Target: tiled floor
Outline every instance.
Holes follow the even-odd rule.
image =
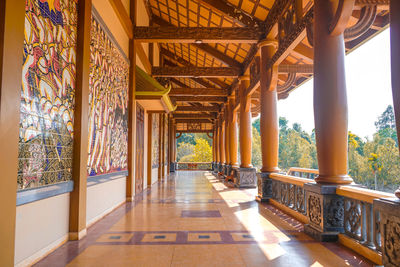
[[[80,241],[68,242],[37,264],[37,266],[206,266],[367,266],[373,266],[363,258],[336,244],[319,243],[302,233],[302,224],[269,205],[260,204],[254,200],[256,189],[239,190],[223,183],[207,172],[182,171],[144,193],[141,199],[134,203],[125,204],[88,229],[88,237]]]

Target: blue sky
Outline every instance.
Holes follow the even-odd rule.
[[[393,105],[391,90],[390,71],[390,36],[389,29],[387,29],[346,56],[346,77],[348,97],[349,121],[349,130],[362,137],[367,137],[372,138],[372,134],[376,131],[374,123],[378,117],[386,108],[389,104]],[[310,133],[314,127],[313,108],[313,80],[311,80],[299,87],[289,95],[287,99],[278,101],[278,110],[279,116],[287,117],[290,125],[296,122],[301,124],[304,130]]]

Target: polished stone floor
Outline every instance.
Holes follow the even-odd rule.
[[[88,229],[88,235],[82,241],[70,241],[36,264],[36,266],[205,266],[354,266],[373,266],[370,262],[337,244],[316,242],[302,232],[303,225],[268,204],[260,204],[254,200],[256,189],[240,190],[222,182],[208,172],[192,171],[181,171],[143,193],[136,202],[123,205]]]

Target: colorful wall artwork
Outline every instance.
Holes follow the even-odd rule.
[[[76,42],[77,32],[77,0],[26,0],[25,19],[25,36],[23,57],[20,116],[18,190],[57,183],[70,180],[72,176],[73,121],[74,115]]]
[[[89,139],[88,172],[89,176],[105,175],[127,170],[128,138],[128,95],[129,73],[129,64],[120,51],[113,42],[105,27],[92,17],[91,40],[91,53],[89,83],[90,90],[89,97]]]
[[[159,142],[159,138],[160,132],[159,134],[160,128],[160,114],[156,113],[153,113],[151,114],[152,118],[152,164],[152,168],[158,168],[159,166],[159,146],[160,146]]]

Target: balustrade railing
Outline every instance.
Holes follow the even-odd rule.
[[[293,214],[295,217],[304,223],[306,223],[307,208],[305,192],[303,188],[304,184],[309,183],[314,181],[311,179],[298,177],[277,173],[269,175],[272,180],[272,199],[278,203],[285,206],[301,216],[296,216],[296,214]]]
[[[314,178],[318,175],[318,171],[317,169],[301,168],[295,167],[291,167],[287,173],[287,175],[299,177],[305,178],[316,179]]]
[[[177,170],[211,170],[212,168],[212,163],[210,162],[177,162]]]
[[[381,214],[374,206],[374,200],[385,198],[393,198],[394,194],[387,193],[363,188],[357,185],[344,185],[336,187],[336,195],[343,196],[343,226],[344,232],[339,235],[339,241],[344,245],[363,255],[376,263],[382,263],[382,257]],[[272,203],[279,206],[289,212],[300,221],[304,223],[309,223],[309,218],[307,214],[307,209],[312,209],[312,207],[307,207],[306,193],[303,187],[307,183],[315,183],[313,179],[318,175],[318,170],[301,168],[289,168],[287,174],[274,173],[270,175],[272,182]]]
[[[344,235],[354,240],[359,244],[377,252],[381,252],[382,245],[381,243],[380,220],[380,215],[379,211],[375,210],[373,206],[373,202],[375,199],[395,197],[393,194],[371,190],[354,186],[339,186],[336,190],[336,194],[344,197]]]

